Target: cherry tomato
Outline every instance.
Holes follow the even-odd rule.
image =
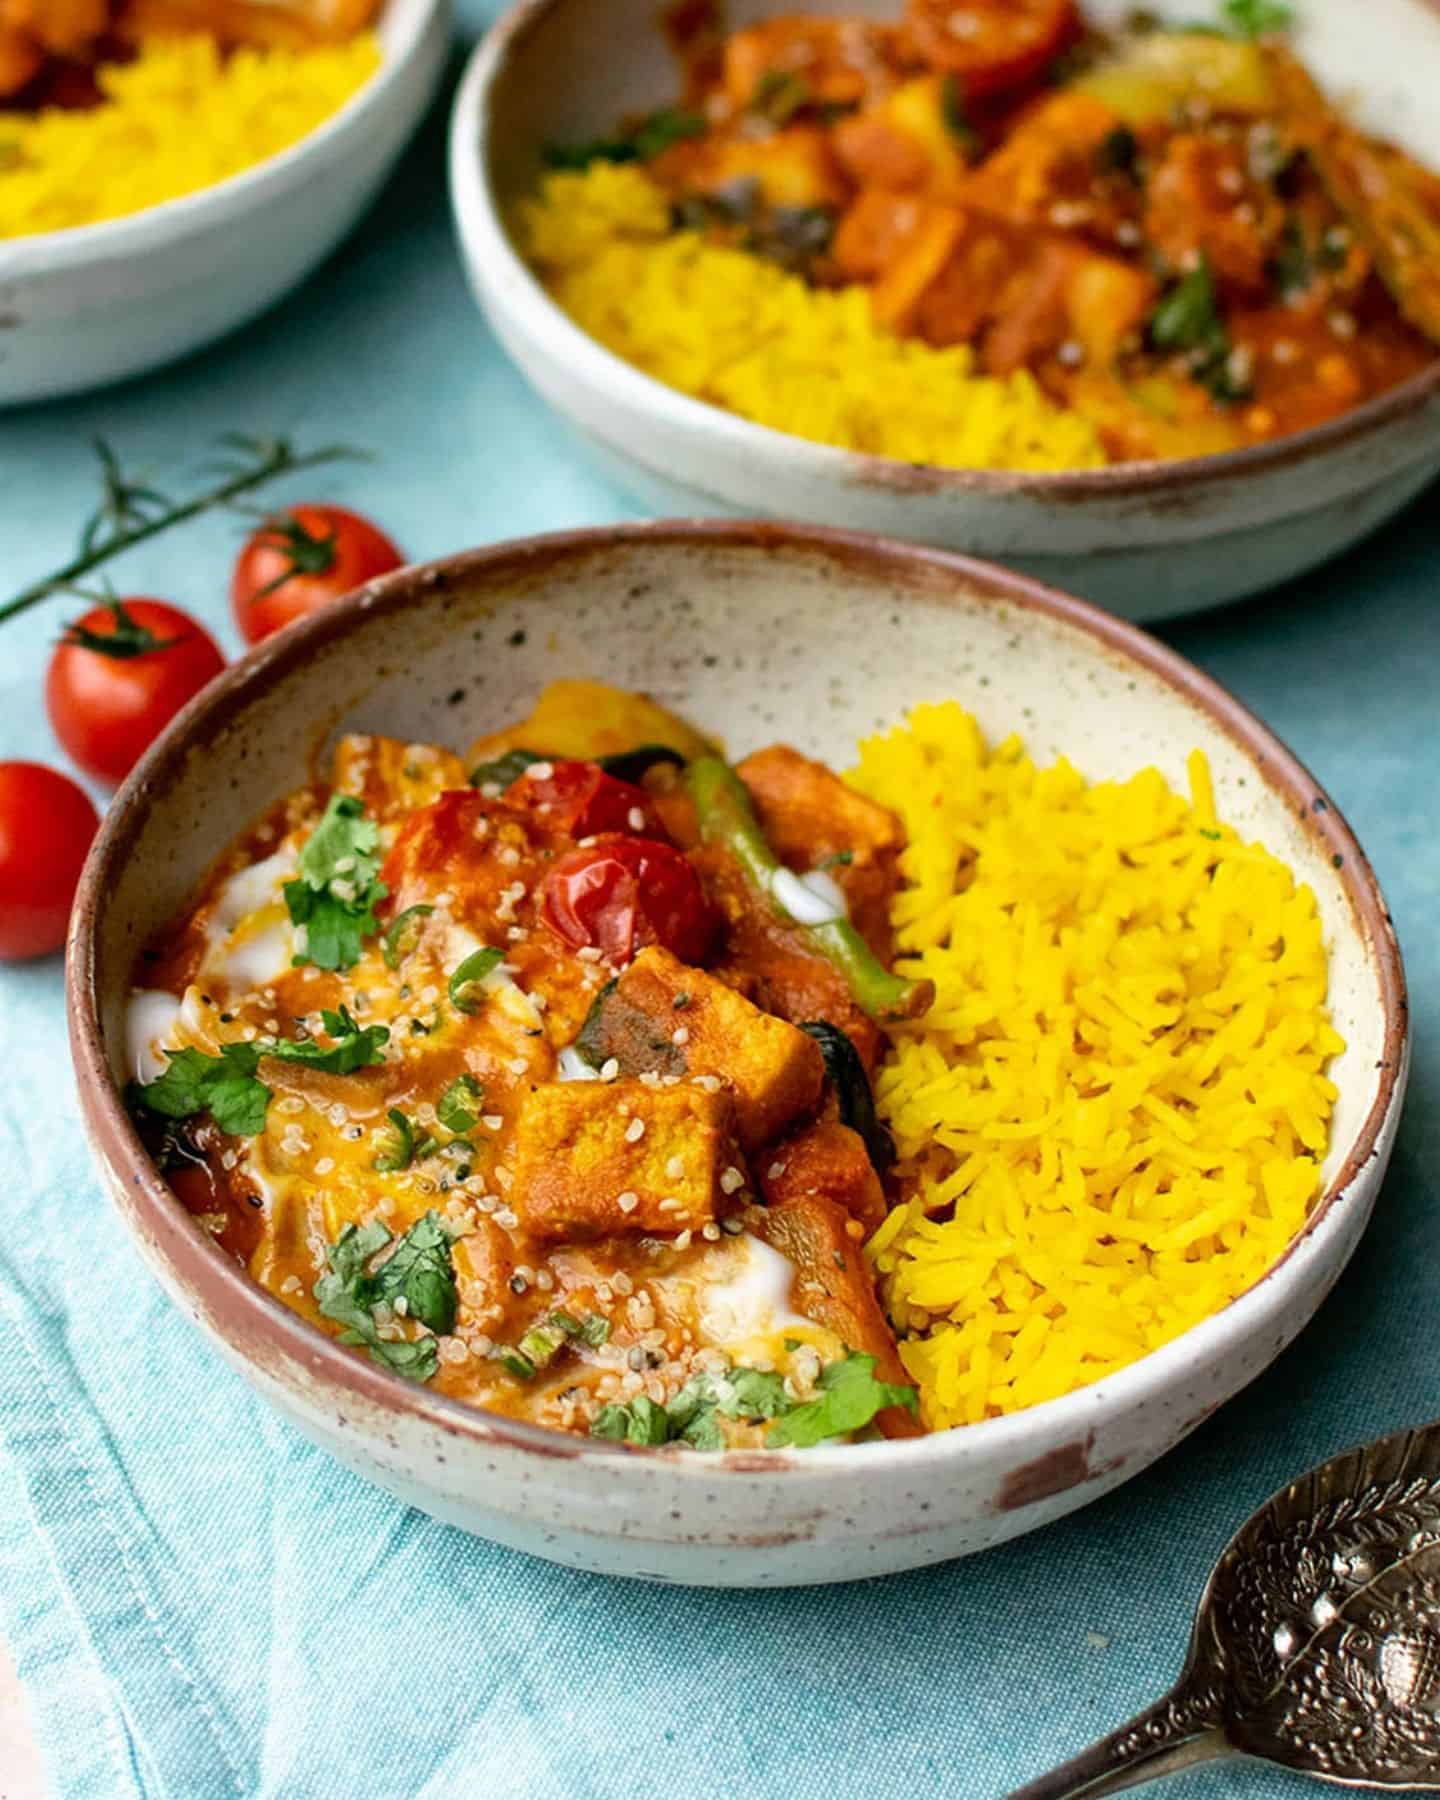
[[[318,504],[296,506],[273,516],[248,539],[236,563],[231,586],[232,609],[239,631],[247,642],[254,645],[296,619],[323,608],[365,582],[402,566],[406,559],[394,543],[371,522],[343,508]]]
[[[643,788],[607,774],[598,764],[584,761],[556,761],[533,766],[513,782],[505,795],[508,803],[532,812],[538,825],[577,838],[606,833],[665,836]],[[548,768],[548,774],[537,774],[534,770]]]
[[[81,788],[67,776],[43,765],[19,761],[0,762],[0,959],[15,960],[48,954],[64,944],[71,905],[82,867],[99,822],[95,806]]]
[[[141,597],[99,605],[69,627],[52,657],[46,680],[46,705],[55,735],[76,763],[90,775],[112,785],[121,781],[172,717],[222,670],[225,659],[209,634],[184,612],[161,601]]]
[[[911,47],[923,61],[956,77],[966,98],[977,98],[1020,87],[1038,77],[1062,49],[1075,27],[1075,0],[910,0],[903,29]]]
[[[657,943],[688,963],[698,963],[705,956],[717,923],[692,866],[673,846],[643,838],[604,834],[591,846],[578,848],[557,859],[548,872],[542,888],[541,918],[571,948],[596,947],[613,963],[626,964],[640,947]]]

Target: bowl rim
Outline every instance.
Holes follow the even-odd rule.
[[[448,14],[451,0],[394,0],[386,0],[382,17],[368,28],[379,37],[383,56],[374,73],[334,112],[294,143],[218,182],[112,219],[0,240],[0,282],[69,271],[104,258],[148,255],[221,223],[225,216],[261,206],[310,177],[312,158],[343,149],[343,142],[358,134],[421,53],[438,19]],[[393,48],[384,41],[383,28],[392,10],[400,27]]]
[[[458,87],[451,115],[449,155],[451,195],[456,228],[480,286],[492,292],[504,285],[515,291],[529,330],[544,338],[558,360],[584,370],[591,381],[637,409],[661,414],[674,428],[704,434],[738,457],[782,458],[814,478],[892,491],[1022,496],[1057,504],[1081,504],[1087,499],[1165,494],[1286,469],[1368,437],[1413,416],[1440,398],[1440,347],[1428,368],[1335,418],[1281,438],[1217,454],[1110,464],[1097,469],[1059,471],[987,470],[914,463],[826,444],[760,424],[663,383],[602,345],[565,314],[514,247],[493,177],[491,125],[494,95],[509,74],[519,48],[549,16],[578,0],[516,0],[473,50]],[[1440,11],[1440,0],[1416,0],[1431,11]]]
[[[505,541],[395,571],[265,641],[230,665],[171,722],[119,789],[88,856],[72,913],[66,952],[66,997],[72,1062],[91,1148],[135,1212],[126,1222],[209,1314],[216,1337],[258,1369],[301,1366],[316,1386],[454,1437],[547,1457],[627,1456],[707,1479],[717,1471],[770,1476],[800,1467],[852,1473],[879,1455],[892,1469],[963,1456],[982,1445],[999,1455],[1033,1437],[1088,1443],[1099,1420],[1133,1411],[1235,1335],[1279,1324],[1302,1265],[1327,1262],[1332,1238],[1345,1238],[1350,1190],[1361,1189],[1403,1094],[1409,1053],[1406,983],[1399,945],[1372,867],[1340,810],[1288,748],[1218,682],[1147,632],[1077,598],[978,558],[865,533],[766,521],[696,519],[651,521],[575,529]],[[180,1205],[134,1132],[105,1055],[97,974],[97,927],[108,891],[153,803],[195,746],[209,742],[278,678],[318,656],[372,612],[396,613],[474,582],[521,576],[528,603],[545,602],[544,575],[558,565],[657,546],[701,553],[713,548],[808,556],[894,582],[894,604],[902,604],[919,575],[927,598],[955,606],[1006,605],[1088,636],[1100,653],[1137,666],[1209,717],[1332,859],[1379,988],[1384,1022],[1380,1080],[1374,1101],[1301,1231],[1254,1286],[1170,1342],[1096,1382],[1035,1406],[952,1430],[870,1444],[707,1454],[594,1440],[485,1410],[411,1383],[341,1346],[255,1282]]]

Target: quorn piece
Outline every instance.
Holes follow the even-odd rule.
[[[713,1223],[745,1202],[748,1179],[735,1142],[733,1102],[723,1089],[712,1092],[688,1082],[670,1088],[636,1081],[547,1083],[533,1088],[522,1103],[515,1128],[514,1204],[524,1229],[536,1239],[560,1240],[639,1232],[672,1235]]]
[[[592,1059],[615,1055],[624,1073],[715,1075],[732,1090],[736,1136],[746,1150],[774,1140],[792,1121],[819,1106],[825,1077],[824,1060],[816,1043],[794,1025],[765,1012],[711,974],[685,964],[660,947],[648,947],[637,956],[598,1006],[586,1047]]]

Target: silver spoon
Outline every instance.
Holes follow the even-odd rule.
[[[1243,1755],[1344,1785],[1440,1793],[1440,1427],[1439,1423],[1382,1439],[1322,1464],[1267,1501],[1226,1545],[1202,1596],[1184,1669],[1171,1692],[1127,1724],[1054,1771],[1014,1791],[1007,1800],[1091,1800],[1215,1758]]]

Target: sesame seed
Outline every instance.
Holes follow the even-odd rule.
[[[471,1353],[469,1348],[461,1338],[451,1336],[440,1339],[439,1352],[442,1359],[452,1364],[459,1364],[468,1360]]]
[[[657,1071],[651,1070],[641,1071],[638,1078],[641,1084],[652,1088],[660,1085],[660,1077]]]
[[[745,1228],[740,1218],[730,1217],[721,1222],[721,1229],[728,1235],[732,1236],[741,1234]]]
[[[331,1172],[335,1167],[334,1159],[328,1156],[318,1160],[314,1167],[314,1173],[320,1177]]]
[[[578,949],[576,953],[578,961],[589,963],[595,963],[601,961],[601,952],[597,947],[587,945]]]
[[[508,941],[515,942],[523,941],[529,935],[524,928],[518,925],[512,925],[507,928],[506,936]]]
[[[711,1242],[718,1241],[721,1235],[721,1228],[712,1221],[706,1223],[702,1228],[702,1237]]]
[[[625,1131],[625,1141],[632,1143],[638,1142],[645,1132],[645,1121],[639,1117],[634,1117]]]
[[[305,1111],[305,1101],[297,1096],[288,1096],[277,1103],[277,1111],[286,1115],[297,1115]]]
[[[642,808],[636,806],[629,809],[627,816],[627,821],[631,829],[637,833],[643,831],[646,824],[645,814]]]
[[[745,1177],[742,1171],[732,1165],[722,1172],[719,1183],[722,1192],[728,1195],[733,1194],[745,1185]]]
[[[677,1154],[669,1159],[666,1166],[666,1175],[668,1180],[677,1181],[682,1180],[686,1172],[683,1158]]]
[[[529,1067],[528,1059],[522,1056],[509,1060],[506,1066],[514,1075],[524,1075]]]
[[[499,783],[491,781],[482,784],[480,790],[482,797],[489,799],[497,799],[503,791]]]
[[[502,1129],[504,1122],[503,1116],[496,1114],[482,1115],[481,1122],[486,1129],[493,1132]]]
[[[639,1206],[639,1196],[635,1192],[628,1190],[618,1195],[616,1203],[620,1211],[627,1214],[631,1213]]]
[[[496,852],[498,860],[505,866],[512,867],[519,863],[519,852],[511,845],[502,845]]]
[[[303,1292],[303,1284],[297,1276],[290,1274],[281,1284],[281,1292],[286,1295]]]
[[[693,1084],[705,1091],[711,1093],[718,1092],[722,1085],[720,1078],[712,1074],[703,1074],[693,1078]]]
[[[618,1060],[611,1056],[601,1066],[599,1073],[602,1081],[609,1082],[616,1080],[620,1072]]]
[[[658,1203],[658,1211],[667,1213],[680,1211],[682,1203],[676,1197],[664,1197]]]
[[[503,1165],[497,1165],[494,1171],[494,1177],[500,1187],[508,1191],[513,1185],[514,1177],[510,1169]]]
[[[785,1172],[787,1165],[784,1160],[777,1160],[770,1165],[766,1174],[766,1178],[771,1181],[778,1180]]]
[[[613,1292],[624,1297],[630,1296],[634,1291],[634,1285],[631,1277],[621,1269],[613,1275],[609,1285]],[[606,1298],[611,1297],[607,1293]]]
[[[554,774],[554,765],[548,761],[541,760],[530,764],[526,772],[529,778],[538,781],[545,781],[551,779]]]
[[[675,1249],[682,1251],[690,1247],[692,1240],[692,1231],[688,1228],[675,1238],[674,1245]]]
[[[553,1290],[554,1284],[554,1276],[548,1268],[542,1268],[536,1272],[535,1284],[539,1290],[547,1292]]]
[[[672,1043],[677,1046],[684,1046],[689,1042],[690,1034],[687,1027],[679,1026],[672,1034]]]

